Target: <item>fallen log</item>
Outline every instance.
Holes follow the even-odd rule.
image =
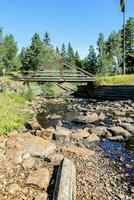
[[[76,171],[74,163],[70,160],[66,158],[64,158],[63,161],[62,161],[57,174],[56,182],[54,191],[53,200],[76,200]]]

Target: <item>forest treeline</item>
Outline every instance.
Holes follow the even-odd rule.
[[[80,67],[88,71],[93,74],[98,75],[109,75],[120,74],[122,70],[121,65],[123,61],[123,29],[116,31],[111,32],[107,39],[105,38],[103,33],[99,34],[97,42],[97,47],[89,46],[88,55],[83,59],[81,59],[78,50],[74,51],[74,50],[70,42],[67,46],[63,43],[61,47],[55,47],[52,45],[50,37],[48,32],[44,33],[44,38],[41,38],[39,34],[37,33],[34,34],[31,40],[31,44],[27,47],[23,47],[20,53],[18,53],[18,47],[14,37],[12,34],[4,36],[3,32],[3,28],[0,28],[0,70],[6,69],[6,71],[21,70],[37,70],[41,67],[44,67],[49,63],[53,62],[57,60],[62,60],[74,66]],[[126,55],[134,55],[134,18],[131,17],[127,20],[125,29],[126,33]]]

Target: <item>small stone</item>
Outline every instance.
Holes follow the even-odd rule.
[[[45,139],[46,138],[50,138],[52,135],[51,131],[46,129],[45,131],[45,129],[41,131],[41,137]]]
[[[125,117],[126,113],[127,112],[118,111],[114,111],[114,115],[120,117]]]
[[[46,192],[38,192],[38,193],[35,198],[35,200],[47,200],[47,196],[48,196]]]
[[[59,165],[57,164],[61,164],[60,163],[63,159],[64,158],[63,154],[60,154],[56,153],[54,154],[53,154],[48,157],[51,161],[53,163]]]
[[[7,136],[10,138],[15,139],[18,134],[19,133],[15,130],[13,131],[8,133]]]
[[[17,194],[16,193],[21,191],[23,189],[17,184],[11,184],[8,189],[8,192],[13,195]]]
[[[40,168],[42,169],[37,170],[30,174],[26,182],[26,184],[30,185],[34,185],[40,188],[41,189],[46,189],[48,187],[50,179],[50,175],[48,169],[44,168]]]
[[[123,200],[125,199],[125,195],[123,194],[118,194],[118,197]]]
[[[88,131],[80,129],[74,133],[72,133],[71,138],[76,140],[79,139],[85,139],[90,135]]]
[[[119,135],[117,136],[109,137],[107,138],[113,141],[124,141],[124,140],[123,136]]]
[[[134,193],[134,187],[131,188],[131,193]]]
[[[22,167],[26,170],[27,169],[32,169],[35,165],[36,163],[34,158],[32,157],[30,158],[27,160],[26,160],[22,163]]]
[[[102,113],[100,113],[100,115],[98,117],[100,121],[104,121],[105,119],[105,115]]]
[[[63,127],[57,126],[56,129],[55,135],[55,139],[61,141],[61,142],[65,142],[69,140],[70,139],[71,131],[68,129]]]
[[[92,134],[84,141],[89,142],[93,142],[100,141],[100,139],[96,134]]]
[[[25,127],[30,130],[40,130],[41,127],[36,118],[33,119],[25,124]]]

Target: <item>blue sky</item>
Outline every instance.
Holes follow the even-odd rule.
[[[41,37],[43,37],[45,31],[49,31],[51,38],[53,46],[60,46],[64,41],[66,45],[70,41],[74,49],[78,49],[79,52],[82,57],[86,56],[90,45],[95,45],[98,37],[99,32],[103,32],[106,38],[112,30],[118,30],[122,25],[122,14],[119,8],[120,0],[0,0],[0,24],[4,29],[4,33],[7,34],[11,33],[14,35],[19,47],[19,49],[23,46],[28,46],[30,43],[32,35],[36,32],[40,33]],[[127,0],[126,17],[134,17],[134,0]]]

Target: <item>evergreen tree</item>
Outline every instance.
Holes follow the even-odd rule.
[[[57,60],[60,60],[61,59],[61,55],[57,53],[56,52],[52,47],[47,45],[43,45],[42,54],[41,58],[40,56],[40,61],[41,69],[45,70],[43,69],[48,69],[47,66],[48,64],[52,63]],[[56,64],[53,66],[51,67],[54,68],[54,69],[58,67]]]
[[[110,72],[111,74],[115,74],[119,73],[121,69],[120,66],[120,65],[122,61],[122,52],[121,43],[122,41],[121,36],[121,32],[119,31],[117,32],[113,31],[110,35],[107,41],[106,45],[107,51],[108,56],[109,54],[109,59],[110,63],[109,64]]]
[[[23,47],[19,56],[21,61],[22,67],[21,66],[22,71],[24,71],[27,70],[25,71],[30,70],[30,64],[29,66],[30,60],[30,50],[27,48],[25,48]]]
[[[42,46],[43,46],[42,42],[38,33],[35,33],[32,38],[32,42],[30,47],[28,51],[28,55],[27,55],[29,59],[29,66],[30,66],[32,70],[36,70],[39,65],[40,65],[40,61],[42,54]]]
[[[100,75],[104,75],[102,76],[109,74],[109,57],[106,51],[106,41],[105,41],[103,33],[100,33],[99,36],[97,43],[98,49],[98,60],[97,73]]]
[[[45,44],[49,46],[50,44],[51,46],[50,42],[51,44],[50,36],[49,38],[49,33],[47,31],[44,36],[44,39],[43,40]]]
[[[61,49],[61,55],[64,62],[66,62],[67,58],[67,56],[66,47],[64,43],[63,42]]]
[[[75,65],[75,57],[73,47],[72,49],[71,45],[69,41],[67,52],[67,60],[70,64]]]
[[[59,56],[60,54],[60,52],[58,47],[56,47],[56,52]]]
[[[75,65],[78,67],[82,67],[82,63],[81,59],[77,50],[76,49],[75,56]]]
[[[17,54],[18,49],[17,47],[17,43],[16,43],[13,35],[11,34],[9,35],[7,35],[4,39],[3,43],[4,53],[3,60],[4,64],[7,69],[14,69],[15,67],[16,59],[15,61]]]
[[[84,63],[84,69],[93,74],[96,74],[97,72],[97,58],[95,50],[93,46],[90,46],[89,48],[89,52],[87,57],[85,58]]]
[[[134,54],[134,18],[130,17],[127,21],[126,23],[125,32],[125,38],[126,36],[125,40],[126,44],[125,43],[126,49],[126,54]],[[122,31],[122,39],[123,37],[123,29]]]

